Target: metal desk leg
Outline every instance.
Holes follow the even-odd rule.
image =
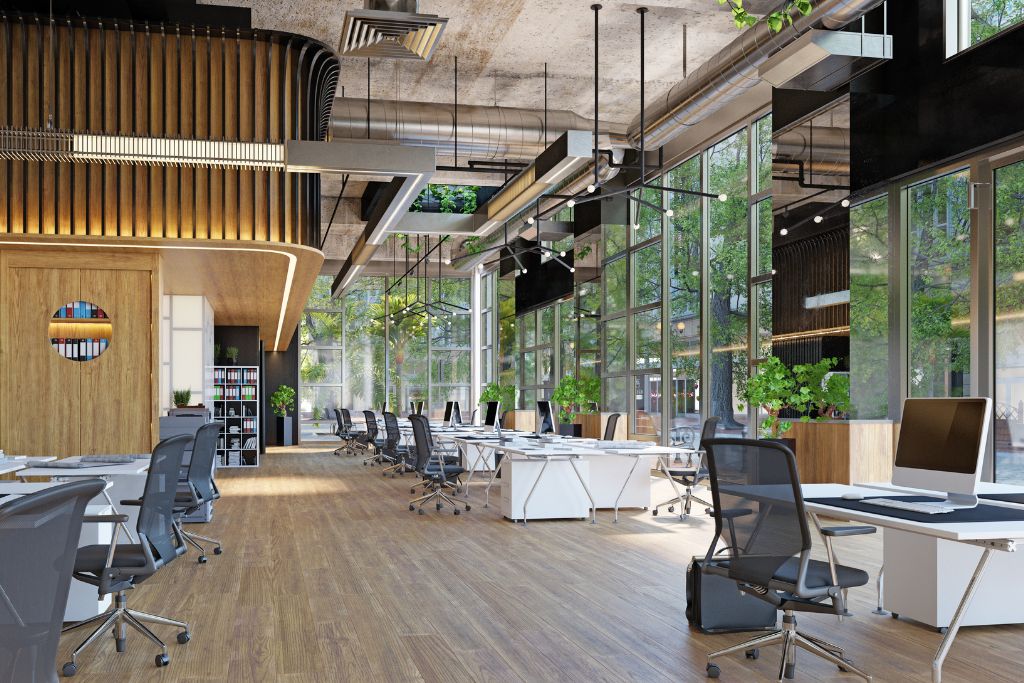
[[[884,562],[881,567],[876,581],[877,603],[876,609],[872,611],[872,613],[885,616],[890,614],[890,611],[884,609],[883,597],[884,585]]]
[[[485,490],[485,502],[483,507],[487,508],[489,505],[489,492],[498,474],[508,459],[507,453],[502,458],[500,463],[491,471],[491,475]],[[495,458],[497,455],[498,449],[495,449]]]
[[[523,504],[523,517],[524,527],[527,526],[527,507],[530,500],[550,461],[550,458],[544,458],[544,462],[541,469],[530,490]]]
[[[674,491],[675,495],[674,499],[680,508],[680,519],[684,518],[683,509],[683,499],[677,483],[670,473],[665,460],[671,456],[662,454],[658,458],[659,464],[659,468],[668,480]],[[657,505],[654,510],[661,506]]]
[[[941,683],[941,671],[944,660],[960,627],[960,623],[976,591],[982,575],[992,551],[992,547],[985,547],[984,551],[972,576],[945,635],[944,636],[932,662],[932,683]]]
[[[627,487],[630,480],[640,461],[640,457],[635,457],[634,462],[627,475],[619,492],[614,505],[614,522],[618,523],[618,513],[619,503],[624,492]]]
[[[120,514],[117,507],[115,505],[106,489],[103,489],[102,494],[110,505],[114,514]],[[118,524],[126,534],[133,544],[138,542],[133,535],[124,522],[119,522]]]
[[[590,502],[590,507],[592,515],[592,524],[597,524],[596,511],[596,507],[589,489],[578,470],[576,465],[575,458],[570,458],[569,462]]]

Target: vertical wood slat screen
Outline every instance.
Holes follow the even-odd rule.
[[[262,31],[242,31],[158,25],[109,20],[55,19],[52,38],[47,17],[0,15],[0,126],[45,129],[51,119],[54,128],[79,132],[257,142],[324,140],[340,66],[331,50],[305,37]],[[0,160],[0,233],[275,241],[318,246],[320,175],[161,166],[38,162]]]

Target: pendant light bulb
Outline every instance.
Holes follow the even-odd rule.
[[[571,200],[568,200],[567,205],[568,208],[572,208],[575,206],[575,202],[573,199],[569,199]]]
[[[674,216],[674,211],[671,209],[667,209],[665,212],[666,217],[671,218]]]
[[[641,226],[640,225],[639,223],[635,223],[632,225],[632,229],[635,230],[639,230]]]
[[[780,234],[781,236],[785,236],[788,235],[789,230],[785,228],[781,228],[783,229],[780,229]]]
[[[534,217],[531,216],[526,219],[527,224],[532,225],[536,222],[535,221]]]
[[[564,251],[560,251],[559,253],[560,257],[566,257],[566,252]]]
[[[575,269],[574,267],[570,267],[569,270],[570,273],[575,273]]]
[[[717,199],[721,202],[725,202],[728,200],[728,196],[726,193],[722,193],[718,195]]]
[[[590,183],[587,187],[587,192],[591,194],[592,194],[597,190],[596,185]]]
[[[840,202],[840,203],[843,208],[846,208],[850,206],[850,201],[847,197]]]

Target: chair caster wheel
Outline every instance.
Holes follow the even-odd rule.
[[[460,515],[460,510],[458,509],[454,509],[452,513],[456,516]]]
[[[409,506],[409,510],[412,511],[415,509],[415,505],[411,504]]]
[[[190,632],[186,631],[177,634],[177,642],[182,645],[187,643],[191,640],[191,636]]]
[[[207,556],[203,555],[200,555],[197,559],[197,563],[201,564],[205,564],[208,560]]]
[[[155,663],[157,667],[164,667],[168,666],[170,660],[168,655],[164,654],[160,654],[155,656]]]
[[[115,637],[115,649],[118,653],[122,653],[126,652],[126,638],[119,638]]]
[[[442,505],[441,503],[437,503],[435,506],[436,510],[439,511],[442,509]]]
[[[68,662],[63,665],[62,670],[62,675],[65,677],[74,677],[77,673],[77,665],[71,662]]]
[[[899,613],[893,612],[892,611],[891,616],[894,619],[899,619]]]
[[[708,663],[706,667],[707,678],[719,678],[721,673],[720,667],[717,665],[712,663]]]
[[[424,515],[425,513],[425,509],[424,511],[421,507],[418,511],[419,516],[420,515]]]
[[[758,660],[760,653],[759,648],[755,648],[746,651],[745,654],[746,658],[753,660]]]
[[[945,635],[947,633],[948,629],[947,627],[938,627],[937,629],[936,627],[936,632],[941,635]]]
[[[221,546],[216,546],[213,551],[215,555],[220,555],[224,552]]]
[[[468,504],[466,504],[465,507],[465,511],[469,511],[471,510],[471,506]]]
[[[795,663],[786,663],[784,673],[784,678],[788,680],[795,678]]]
[[[410,488],[410,494],[415,494],[415,488]]]
[[[652,512],[652,516],[658,516],[659,512],[658,509],[654,509]]]
[[[675,510],[674,506],[670,506],[666,509],[668,509],[668,512],[673,513]]]

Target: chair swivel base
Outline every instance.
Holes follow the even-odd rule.
[[[205,564],[208,560],[204,546],[199,543],[200,539],[209,543],[213,543],[215,546],[213,551],[215,555],[219,555],[223,553],[223,549],[220,541],[212,538],[186,531],[181,529],[182,535],[186,542],[198,550],[200,554],[197,559],[198,564]]]
[[[472,506],[468,503],[460,503],[445,494],[442,486],[437,486],[426,494],[409,502],[409,510],[412,511],[418,509],[418,514],[425,514],[423,506],[432,501],[436,500],[435,507],[439,512],[443,507],[444,503],[447,503],[453,507],[453,515],[460,515],[459,505],[464,505],[465,511],[470,511]]]
[[[114,596],[115,606],[106,612],[63,628],[61,633],[66,633],[79,628],[99,622],[99,626],[72,652],[71,661],[65,663],[62,668],[63,675],[67,677],[74,676],[78,670],[78,656],[97,640],[107,628],[113,628],[114,639],[117,652],[125,652],[128,626],[141,633],[162,650],[155,658],[155,662],[158,667],[168,666],[170,660],[167,647],[143,622],[172,626],[183,630],[177,636],[177,643],[184,644],[190,641],[191,635],[188,624],[160,616],[128,609],[126,595],[122,592]]]
[[[835,664],[841,671],[855,674],[870,682],[872,677],[853,665],[850,659],[845,658],[843,649],[831,643],[798,631],[795,617],[791,611],[784,612],[782,629],[756,637],[742,643],[708,654],[706,670],[708,678],[718,678],[721,672],[720,667],[711,660],[743,650],[748,658],[755,659],[759,658],[759,648],[782,643],[783,656],[780,664],[778,681],[795,678],[796,658],[796,648],[801,648],[820,658]]]
[[[708,512],[712,509],[713,505],[705,500],[693,494],[690,488],[684,493],[652,507],[652,516],[658,516],[660,509],[667,506],[668,512],[675,513],[675,506],[679,504],[680,510],[679,516],[682,520],[691,513],[692,502],[695,502],[705,506]]]

